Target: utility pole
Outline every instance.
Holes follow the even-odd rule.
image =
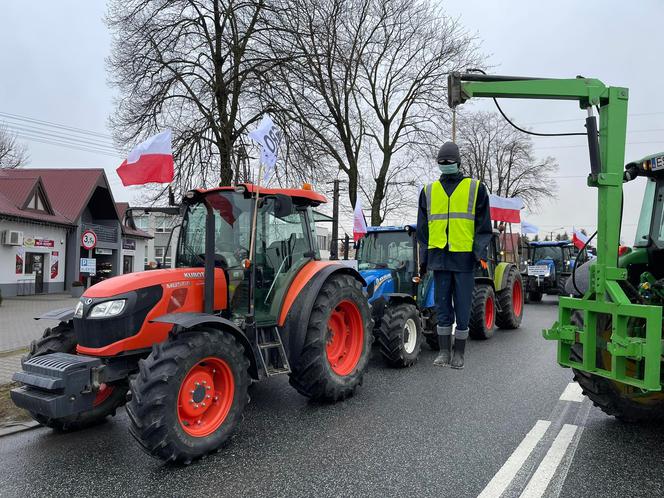
[[[338,260],[338,248],[339,242],[338,238],[339,214],[339,185],[340,183],[338,179],[333,180],[333,214],[331,242],[330,253],[330,260]]]

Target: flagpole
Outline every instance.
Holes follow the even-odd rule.
[[[253,264],[253,259],[254,255],[256,234],[257,224],[257,218],[259,195],[260,185],[262,176],[263,168],[263,164],[262,160],[259,160],[259,172],[255,189],[255,203],[252,222],[250,245],[249,258],[250,264],[254,265]]]

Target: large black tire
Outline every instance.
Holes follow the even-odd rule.
[[[472,339],[483,340],[489,339],[494,335],[495,329],[495,295],[493,289],[490,285],[480,284],[475,286],[473,293],[473,297],[470,321],[469,326],[469,334]]]
[[[528,302],[533,303],[537,303],[542,301],[542,297],[543,297],[542,293],[537,291],[532,291],[528,292]]]
[[[371,311],[359,281],[347,274],[334,274],[326,281],[321,288],[311,311],[305,342],[299,361],[291,368],[290,383],[300,394],[316,400],[335,401],[344,399],[351,396],[362,381],[363,376],[367,369],[373,340]],[[348,328],[354,334],[355,340],[353,350],[360,353],[357,362],[349,361],[348,365],[353,367],[348,373],[334,370],[329,358],[328,349],[337,343],[331,328],[333,323],[337,323],[342,313],[355,316],[356,327]],[[354,360],[357,355],[347,356]]]
[[[192,330],[170,337],[166,342],[154,344],[150,355],[139,363],[139,373],[131,382],[132,397],[126,408],[131,421],[130,432],[148,454],[166,461],[188,464],[193,460],[219,450],[229,438],[242,418],[243,411],[248,401],[249,363],[242,346],[229,334],[214,330],[201,328]],[[212,430],[209,434],[192,434],[187,431],[198,430],[201,421],[219,411],[227,413],[216,422],[208,420],[200,428]],[[201,410],[197,423],[192,424],[183,415],[183,411],[194,405],[194,398],[196,408]],[[211,379],[210,383],[196,383],[196,393],[191,390],[191,405],[183,400],[190,395],[184,389],[198,377]],[[217,371],[215,362],[220,362],[225,366]],[[218,407],[217,402],[228,407],[226,411]],[[211,383],[214,387],[210,392],[205,390]]]
[[[664,393],[658,392],[647,393],[637,388],[620,383],[579,370],[573,369],[574,379],[581,387],[583,392],[593,403],[597,407],[607,414],[629,423],[664,423]],[[610,336],[611,330],[611,318],[598,318],[598,328],[604,332],[599,335]],[[582,348],[580,344],[576,344],[572,347],[571,360],[582,362]],[[598,365],[610,371],[610,365],[604,365],[606,357],[598,351],[596,360]],[[572,317],[572,323],[582,328],[583,320],[581,313],[575,312]]]
[[[438,338],[437,333],[431,334],[429,333],[424,336],[427,343],[430,348],[435,351],[439,351],[440,350],[440,346],[438,342]]]
[[[519,328],[522,321],[524,306],[524,300],[523,283],[520,274],[515,267],[511,267],[508,273],[505,288],[497,293],[497,298],[500,310],[496,315],[496,326],[503,329],[515,329]]]
[[[38,422],[43,425],[58,431],[73,431],[101,423],[109,416],[114,416],[117,408],[126,403],[127,383],[119,382],[104,387],[111,390],[104,397],[100,397],[100,402],[91,410],[74,415],[58,418],[52,418],[36,413],[30,412],[31,416]],[[31,342],[29,353],[24,357],[24,361],[36,357],[58,352],[76,354],[77,340],[72,325],[67,322],[61,322],[58,326],[46,329],[41,339]]]
[[[377,339],[381,353],[388,364],[395,367],[405,367],[412,366],[417,360],[421,349],[422,335],[422,328],[419,313],[415,305],[408,303],[400,303],[395,305],[387,305],[379,327],[376,332]]]

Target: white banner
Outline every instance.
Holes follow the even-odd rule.
[[[273,122],[270,116],[266,114],[262,119],[257,129],[249,133],[249,137],[261,146],[261,161],[265,167],[263,182],[267,183],[274,169],[278,156],[279,145],[282,137],[282,133]]]

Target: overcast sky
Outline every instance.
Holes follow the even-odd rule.
[[[31,167],[105,167],[117,200],[131,200],[135,193],[122,187],[114,170],[124,158],[112,155],[106,122],[112,108],[113,92],[107,87],[104,60],[110,49],[110,38],[102,19],[106,5],[101,1],[26,2],[17,0],[4,0],[0,12],[0,120],[24,138],[29,148]],[[633,2],[599,0],[542,2],[523,0],[451,0],[442,2],[448,14],[459,17],[463,25],[478,36],[495,74],[559,77],[573,77],[580,74],[600,79],[608,85],[630,87],[627,160],[664,150],[664,96],[660,91],[664,73],[661,63],[662,43],[651,28],[664,18],[664,2],[653,0]],[[543,206],[540,212],[527,215],[527,219],[545,230],[575,226],[594,230],[596,222],[596,190],[585,187],[584,177],[589,169],[584,137],[534,138],[537,154],[554,156],[560,165],[558,198]],[[504,101],[503,108],[517,123],[538,131],[583,131],[585,114],[573,103],[557,103],[538,101]],[[643,187],[643,179],[626,185],[623,239],[632,242]],[[88,134],[33,122],[30,118],[92,132]],[[87,151],[60,146],[72,140]],[[477,108],[492,109],[490,101],[471,104]]]

